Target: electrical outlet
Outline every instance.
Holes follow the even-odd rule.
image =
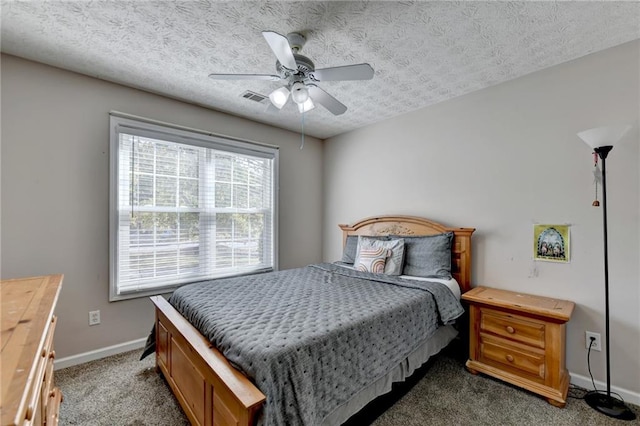
[[[590,345],[591,345],[591,349],[596,351],[600,351],[602,350],[601,343],[601,335],[598,333],[587,331],[585,332],[586,340],[586,348],[589,349]],[[592,345],[591,343],[591,339],[595,339],[594,340]]]
[[[90,311],[89,314],[89,326],[101,324],[100,323],[100,311],[98,310],[94,311]]]

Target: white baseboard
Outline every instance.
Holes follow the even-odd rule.
[[[144,348],[147,337],[103,348],[71,356],[58,359],[54,361],[54,370],[57,370],[85,363],[132,350]]]
[[[631,403],[636,405],[640,405],[640,393],[617,387],[612,385],[611,388],[611,393],[615,392],[621,396],[625,402]],[[570,382],[575,385],[589,390],[593,390],[593,385],[590,378],[588,377],[573,373],[570,372]],[[596,380],[595,383],[599,390],[606,390],[606,383]]]

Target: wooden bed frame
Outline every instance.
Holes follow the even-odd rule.
[[[156,367],[164,376],[192,425],[221,426],[231,425],[244,426],[254,425],[260,410],[266,398],[258,388],[245,376],[228,362],[225,357],[161,296],[150,297],[155,306],[156,318]],[[470,289],[471,255],[471,235],[475,229],[471,228],[450,228],[423,218],[408,216],[382,216],[362,220],[353,225],[339,225],[343,232],[343,243],[349,235],[405,235],[409,236],[432,235],[450,231],[454,231],[454,243],[452,249],[452,272],[459,284],[463,293]]]

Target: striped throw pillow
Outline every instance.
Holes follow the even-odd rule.
[[[390,250],[383,247],[361,247],[359,251],[358,256],[355,260],[354,265],[355,269],[365,272],[378,273],[384,273],[386,261],[390,254]]]

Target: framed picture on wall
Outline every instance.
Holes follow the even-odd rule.
[[[534,260],[555,262],[564,263],[568,263],[570,258],[570,225],[558,225],[534,224],[534,235],[533,242]]]

